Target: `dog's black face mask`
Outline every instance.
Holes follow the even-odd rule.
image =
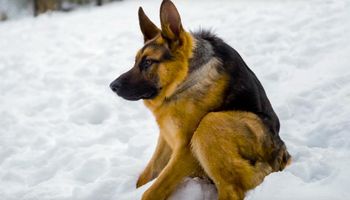
[[[142,99],[151,99],[157,96],[158,92],[158,90],[156,84],[154,81],[145,79],[141,73],[136,66],[129,71],[123,74],[115,80],[110,84],[110,88],[119,96],[127,100],[131,100],[134,101]]]

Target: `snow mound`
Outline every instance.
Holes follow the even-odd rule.
[[[134,54],[142,45],[142,37],[138,28],[137,13],[138,6],[143,5],[148,15],[158,23],[159,2],[129,1],[116,2],[99,8],[86,8],[70,13],[54,13],[33,18],[8,21],[0,24],[0,200],[85,200],[140,199],[141,195],[152,183],[135,190],[135,183],[154,150],[158,131],[152,116],[140,102],[129,102],[115,96],[108,87],[109,83],[133,64]],[[281,120],[281,135],[293,157],[293,164],[284,171],[269,175],[262,184],[248,194],[247,200],[293,200],[325,199],[340,200],[349,198],[350,156],[350,72],[349,68],[350,42],[349,36],[350,2],[346,0],[320,0],[298,1],[287,0],[247,1],[209,1],[180,1],[175,2],[180,10],[185,28],[194,30],[200,27],[215,28],[215,32],[241,53],[243,57],[262,82],[275,109]],[[214,200],[217,195],[214,185],[204,180],[187,178],[173,193],[169,200]]]

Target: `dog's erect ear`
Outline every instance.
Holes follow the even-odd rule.
[[[139,22],[140,28],[143,34],[144,38],[144,42],[148,41],[148,40],[152,39],[156,36],[161,32],[159,28],[147,17],[142,8],[141,6],[138,11]]]
[[[182,27],[180,15],[175,6],[170,0],[163,0],[163,1],[160,8],[160,16],[162,32],[163,36],[173,41],[180,39],[180,33],[184,31]]]

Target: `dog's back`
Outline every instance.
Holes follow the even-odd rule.
[[[275,163],[274,166],[279,169],[282,170],[289,160],[290,156],[286,150],[285,144],[281,139],[279,135],[280,124],[277,116],[273,109],[264,89],[260,82],[252,70],[247,65],[237,51],[227,44],[221,39],[209,31],[202,31],[193,33],[193,35],[196,39],[198,50],[194,50],[194,62],[191,63],[190,69],[195,70],[204,66],[206,61],[210,60],[210,57],[215,57],[219,59],[221,64],[217,66],[218,70],[229,74],[229,83],[222,100],[222,104],[213,111],[228,111],[230,110],[251,112],[258,115],[269,131],[271,139],[271,163]],[[276,164],[276,160],[280,161],[281,167]],[[199,54],[195,52],[200,52]]]

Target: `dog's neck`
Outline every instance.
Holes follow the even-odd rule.
[[[211,78],[215,78],[217,73],[217,66],[220,65],[220,61],[214,57],[214,52],[209,42],[201,38],[193,37],[193,50],[192,56],[189,60],[188,76],[186,78],[182,83],[178,85],[175,91],[171,97],[173,99],[179,95],[196,86],[202,85],[202,86],[195,88],[200,89],[204,89],[202,83],[209,80],[204,80],[207,75],[209,74]]]
[[[203,39],[199,37],[193,36],[193,45],[192,56],[189,61],[189,73],[190,73],[196,70],[207,63],[213,58],[214,54],[212,47],[208,41]]]
[[[209,61],[205,62],[200,66],[193,66],[197,68],[195,69],[191,72],[183,83],[179,85],[174,93],[171,98],[171,99],[175,99],[179,96],[185,93],[193,92],[197,92],[198,89],[201,93],[205,93],[206,89],[210,87],[210,83],[214,81],[219,77],[219,73],[217,69],[218,65],[222,64],[221,63],[216,57],[212,57],[207,60]]]

